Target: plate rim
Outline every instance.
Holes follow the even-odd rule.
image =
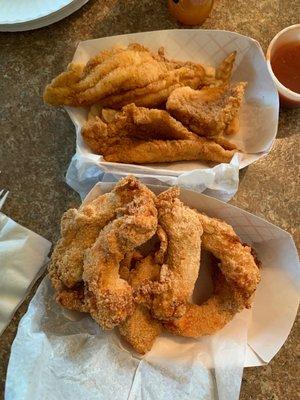
[[[61,0],[62,4],[60,6],[56,5],[55,7],[49,8],[43,12],[31,18],[20,19],[20,18],[13,20],[1,20],[1,17],[0,20],[0,27],[3,25],[12,25],[29,23],[40,19],[49,17],[49,16],[58,12],[69,6],[73,3],[77,1],[78,0]]]
[[[90,0],[71,0],[70,3],[59,10],[40,18],[35,19],[28,22],[24,22],[5,24],[0,23],[0,32],[21,32],[33,30],[37,29],[42,28],[55,23],[67,17],[77,11]]]

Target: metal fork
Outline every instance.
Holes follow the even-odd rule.
[[[0,190],[0,211],[1,209],[4,204],[9,193],[9,191],[5,189],[1,189],[3,190]]]

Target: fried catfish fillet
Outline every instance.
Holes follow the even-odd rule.
[[[82,135],[85,141],[96,154],[102,154],[107,161],[138,164],[149,163],[194,160],[204,160],[216,162],[230,162],[235,151],[234,147],[226,146],[223,142],[219,143],[199,137],[195,134],[184,127],[180,122],[176,120],[163,110],[141,108],[132,104],[123,108],[122,111],[115,114],[111,122],[105,123],[99,116],[92,114],[83,128]]]
[[[151,316],[150,312],[146,306],[142,304],[136,304],[133,314],[127,318],[124,322],[119,325],[119,332],[132,347],[139,353],[144,354],[151,349],[156,338],[158,337],[162,330],[162,326],[160,322],[156,320]],[[158,281],[159,279],[161,266],[155,260],[155,256],[152,254],[149,255],[137,263],[136,267],[130,271],[128,281],[134,290],[140,286],[150,281]]]
[[[238,115],[243,99],[246,83],[242,82],[231,86],[208,87],[198,90],[194,90],[188,87],[185,87],[174,90],[169,97],[167,103],[167,110],[186,127],[199,135],[208,137],[217,136],[225,132],[226,130]]]
[[[50,84],[46,86],[44,93],[44,102],[54,105],[85,106],[98,103],[116,108],[132,102],[140,97],[139,104],[157,104],[166,99],[172,90],[176,87],[190,85],[194,87],[198,87],[205,75],[205,70],[200,64],[184,63],[168,60],[159,53],[154,54],[141,45],[135,43],[125,47],[119,47],[104,51],[89,60],[86,65],[73,63],[68,66],[67,70],[52,80]]]
[[[125,204],[119,208],[115,219],[110,222],[100,231],[99,235],[93,245],[85,252],[83,270],[83,280],[86,286],[86,301],[91,315],[99,324],[103,329],[110,329],[124,321],[133,311],[133,295],[131,286],[121,277],[119,272],[120,264],[126,255],[132,252],[138,247],[149,240],[156,232],[157,228],[157,212],[154,201],[154,194],[148,188],[135,178],[131,177],[135,185],[134,194],[131,202]]]

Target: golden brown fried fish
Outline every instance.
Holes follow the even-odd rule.
[[[200,135],[208,137],[217,136],[225,132],[229,126],[238,115],[243,98],[246,84],[242,82],[230,87],[223,86],[215,87],[207,87],[200,90],[194,90],[188,87],[185,87],[174,90],[169,97],[166,106],[168,111],[185,126],[190,130]]]

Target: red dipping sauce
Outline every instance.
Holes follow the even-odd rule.
[[[300,42],[291,42],[282,45],[275,50],[272,56],[271,61],[272,70],[279,81],[286,87],[296,93],[300,93]]]

